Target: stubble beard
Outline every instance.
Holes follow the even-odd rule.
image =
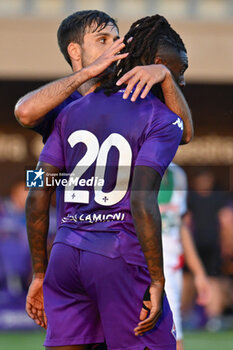
[[[106,80],[108,76],[110,76],[113,74],[117,63],[115,62],[113,62],[110,66],[105,69],[102,73],[86,82],[90,88],[94,85],[101,83],[101,81]],[[87,58],[85,54],[85,53],[84,49],[81,54],[82,64],[83,68],[85,68],[93,63],[96,59],[94,61],[90,62]]]

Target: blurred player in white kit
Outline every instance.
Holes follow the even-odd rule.
[[[172,162],[164,175],[161,185],[158,200],[162,218],[162,233],[165,280],[165,289],[173,315],[176,330],[177,346],[177,350],[184,350],[182,339],[183,337],[182,327],[181,306],[182,280],[182,268],[184,264],[184,260],[193,274],[197,293],[197,302],[203,306],[208,302],[210,290],[205,270],[197,253],[189,230],[184,222],[184,217],[187,212],[187,178],[183,169]]]

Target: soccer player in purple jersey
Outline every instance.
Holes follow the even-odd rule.
[[[135,104],[122,98],[121,90],[107,98],[103,91],[92,93],[65,108],[57,120],[54,130],[42,152],[38,166],[51,174],[63,170],[74,173],[81,182],[74,186],[73,182],[65,189],[63,214],[47,271],[44,287],[46,312],[48,317],[48,326],[46,344],[47,348],[80,349],[87,349],[89,343],[102,342],[105,338],[109,349],[175,349],[175,339],[173,338],[172,317],[166,298],[163,294],[164,281],[162,263],[160,218],[155,191],[158,192],[162,174],[172,159],[181,140],[183,127],[182,121],[158,100],[150,95]],[[48,186],[39,191],[31,190],[28,197],[27,206],[28,232],[34,270],[36,275],[32,285],[43,279],[47,265],[46,250],[46,236],[48,221],[48,210],[52,188]],[[132,43],[127,43],[127,50],[135,46],[138,32],[147,36],[148,41],[140,55],[136,58],[149,64],[156,59],[156,45],[152,48],[153,52],[149,57],[145,55],[150,47],[149,41],[156,31],[159,22],[168,29],[161,42],[165,44],[169,34],[177,50],[186,51],[181,40],[169,26],[163,17],[154,16],[140,21],[135,28]],[[42,300],[29,292],[28,301],[28,313],[41,322],[43,311]],[[148,312],[141,308],[144,291],[149,284],[150,314],[146,319]],[[113,92],[115,84],[124,72],[122,63],[112,78],[112,86],[107,87],[107,93]],[[128,56],[124,65],[131,68],[135,67],[135,58]],[[105,180],[88,187],[89,179]],[[133,332],[139,313],[141,321]],[[136,335],[144,335],[137,339]]]
[[[50,134],[55,120],[62,109],[67,105],[77,99],[81,98],[86,89],[89,80],[94,78],[104,71],[114,62],[120,58],[117,55],[118,51],[124,46],[119,38],[118,28],[115,20],[103,12],[99,11],[79,11],[66,18],[62,23],[58,31],[58,41],[60,49],[68,63],[70,64],[74,73],[66,77],[55,81],[27,94],[18,101],[15,108],[15,114],[18,121],[23,125],[31,128],[42,135],[44,143]],[[166,70],[163,64],[167,65],[167,61],[163,59],[163,51],[153,63],[158,63],[145,66],[139,66],[130,71],[125,80],[123,76],[123,81],[129,85],[123,97],[127,99],[133,86],[137,85],[135,92],[130,99],[134,102],[145,84],[146,88],[142,96],[145,97],[153,85],[160,82],[166,105],[183,119],[185,128],[182,139],[182,143],[187,143],[191,140],[193,131],[191,114],[183,95],[171,75],[170,71]],[[177,58],[170,50],[168,53],[170,63]],[[177,67],[170,65],[169,69],[183,70],[187,66]],[[158,29],[157,35],[161,36],[162,32]],[[178,84],[183,85],[184,81],[181,79]],[[178,61],[180,60],[180,52],[178,56]]]

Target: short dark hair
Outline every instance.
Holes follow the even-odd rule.
[[[125,36],[124,42],[126,46],[120,53],[128,52],[129,54],[126,58],[120,61],[116,68],[112,77],[108,81],[104,81],[102,86],[107,94],[113,93],[123,87],[117,87],[115,82],[127,72],[136,66],[153,64],[158,50],[163,47],[170,48],[174,48],[178,50],[178,52],[182,51],[187,52],[183,42],[179,35],[174,31],[166,19],[163,16],[157,15],[145,17],[133,23]],[[132,37],[132,41],[127,41]]]
[[[110,22],[114,26],[119,30],[116,21],[111,17],[105,13],[101,11],[95,10],[89,10],[85,11],[79,11],[74,13],[63,20],[60,25],[57,32],[58,45],[67,62],[71,65],[71,61],[67,49],[70,42],[75,42],[81,45],[83,42],[84,35],[87,28],[93,24],[97,25],[93,28],[93,32],[104,29]]]

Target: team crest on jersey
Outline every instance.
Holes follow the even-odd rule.
[[[173,327],[172,325],[171,333],[174,337],[176,340],[176,329],[174,321],[173,323]]]

